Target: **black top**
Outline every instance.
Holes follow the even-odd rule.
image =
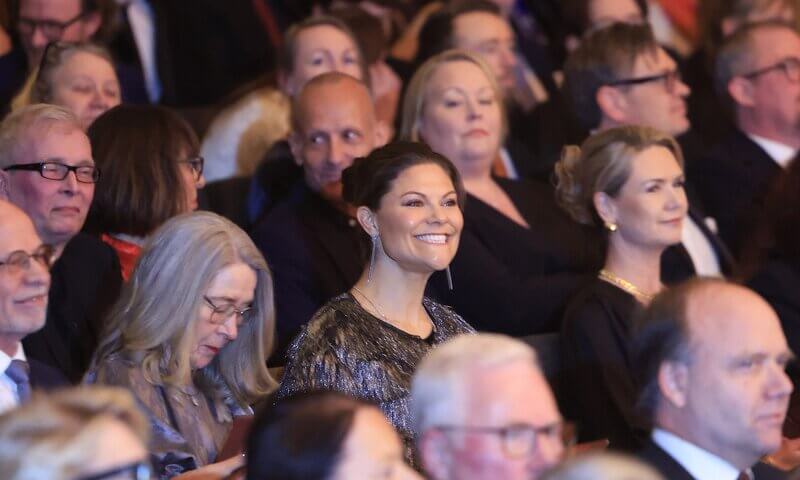
[[[645,423],[634,412],[637,393],[630,370],[631,355],[629,338],[633,315],[642,306],[632,295],[605,281],[596,278],[591,281],[570,301],[565,314],[561,338],[563,393],[562,405],[566,418],[576,421],[581,442],[607,438],[614,447],[634,451],[645,436]]]
[[[261,223],[253,230],[252,237],[265,256],[272,271],[275,290],[277,345],[271,364],[283,364],[283,355],[289,343],[299,333],[300,329],[325,302],[349,289],[357,280],[362,273],[369,254],[369,244],[367,237],[356,220],[336,209],[317,194],[311,191],[302,179],[295,183],[289,197],[275,207]]]
[[[97,344],[105,313],[117,299],[122,281],[118,259],[114,251],[110,246],[87,234],[79,233],[66,245],[62,254],[51,268],[51,285],[49,293],[47,316],[45,327],[22,340],[26,355],[58,370],[73,383],[79,383],[87,368]]]
[[[455,288],[450,292],[443,272],[436,272],[430,283],[430,292],[442,303],[450,305],[478,330],[490,331],[519,336],[559,330],[563,305],[581,282],[579,273],[595,271],[601,262],[602,243],[594,230],[584,229],[572,220],[556,205],[551,189],[547,186],[533,182],[496,179],[497,183],[508,195],[531,228],[521,226],[476,197],[468,195],[464,213],[465,222],[457,254],[450,266]]]

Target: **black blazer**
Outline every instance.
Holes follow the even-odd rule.
[[[348,290],[357,280],[363,271],[369,252],[367,236],[355,220],[340,212],[307,187],[304,180],[295,183],[289,196],[275,207],[253,231],[252,236],[256,244],[265,256],[273,274],[277,324],[277,345],[271,364],[283,364],[285,351],[291,341],[299,332],[301,327],[310,320],[316,311],[330,299]]]
[[[70,386],[68,379],[58,370],[34,359],[27,359],[30,371],[28,371],[32,390],[43,390],[47,391]]]
[[[663,282],[668,285],[675,284],[695,276],[696,272],[695,267],[687,249],[681,243],[665,250],[661,258],[661,277]],[[728,248],[718,235],[713,232],[706,224],[704,215],[698,209],[691,206],[691,199],[688,215],[699,228],[711,246],[718,259],[721,271],[726,277],[732,277],[736,272],[736,263]]]
[[[44,328],[22,339],[27,358],[37,360],[59,371],[73,383],[79,383],[86,370],[96,347],[105,315],[118,296],[122,281],[118,259],[113,249],[98,239],[80,232],[66,246],[60,258],[56,261],[51,270],[51,283],[48,302],[47,319]]]
[[[782,169],[768,154],[741,131],[737,130],[730,133],[726,140],[712,148],[706,156],[694,166],[695,170],[688,175],[694,184],[708,214],[716,219],[719,227],[719,234],[736,257],[741,254],[743,242],[752,232],[758,216],[764,207],[766,194],[775,178],[781,173]]]
[[[530,226],[527,230],[473,195],[468,195],[464,213],[465,223],[457,253],[450,266],[455,288],[450,292],[443,272],[436,272],[429,283],[429,293],[444,304],[449,305],[477,330],[498,332],[516,336],[558,331],[562,310],[568,298],[581,283],[581,274],[596,271],[603,259],[602,245],[594,230],[584,229],[568,217],[556,204],[550,187],[533,182],[497,179],[498,184],[508,195]]]
[[[642,450],[636,452],[635,456],[640,460],[654,468],[666,479],[673,480],[696,480],[680,464],[665,451],[653,442],[649,441]],[[759,462],[754,465],[752,469],[754,480],[780,480],[792,478],[796,478],[792,474],[781,471],[769,465]]]

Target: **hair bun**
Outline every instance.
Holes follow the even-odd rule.
[[[583,224],[593,224],[593,219],[592,214],[587,208],[584,192],[580,180],[576,177],[579,165],[581,161],[582,151],[580,147],[576,145],[567,145],[563,147],[559,161],[555,165],[556,199],[559,205],[576,221]]]

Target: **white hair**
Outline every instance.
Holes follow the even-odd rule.
[[[465,334],[454,338],[435,348],[421,361],[412,379],[410,402],[412,425],[416,436],[419,437],[432,426],[459,423],[465,416],[463,409],[466,383],[477,369],[490,369],[518,362],[529,363],[539,368],[536,353],[533,348],[523,342],[504,335],[494,334]]]
[[[69,130],[82,130],[80,122],[72,111],[64,107],[47,104],[36,104],[27,106],[8,115],[0,124],[0,169],[15,164],[15,155],[19,149],[33,138],[41,136],[54,125],[60,125]]]
[[[665,480],[662,476],[651,467],[630,456],[611,452],[605,452],[597,454],[582,455],[563,464],[545,475],[543,480]]]

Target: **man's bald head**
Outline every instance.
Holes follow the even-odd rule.
[[[385,126],[378,123],[373,102],[368,89],[363,82],[343,73],[329,72],[318,76],[309,81],[293,99],[292,108],[292,119],[293,129],[288,139],[297,164],[303,165],[307,186],[335,205],[341,204],[341,172],[351,164],[355,158],[365,156],[387,140]]]
[[[4,200],[0,200],[0,349],[11,357],[16,353],[19,341],[27,335],[39,329],[44,325],[50,281],[48,248],[43,246],[31,220],[20,208]]]

